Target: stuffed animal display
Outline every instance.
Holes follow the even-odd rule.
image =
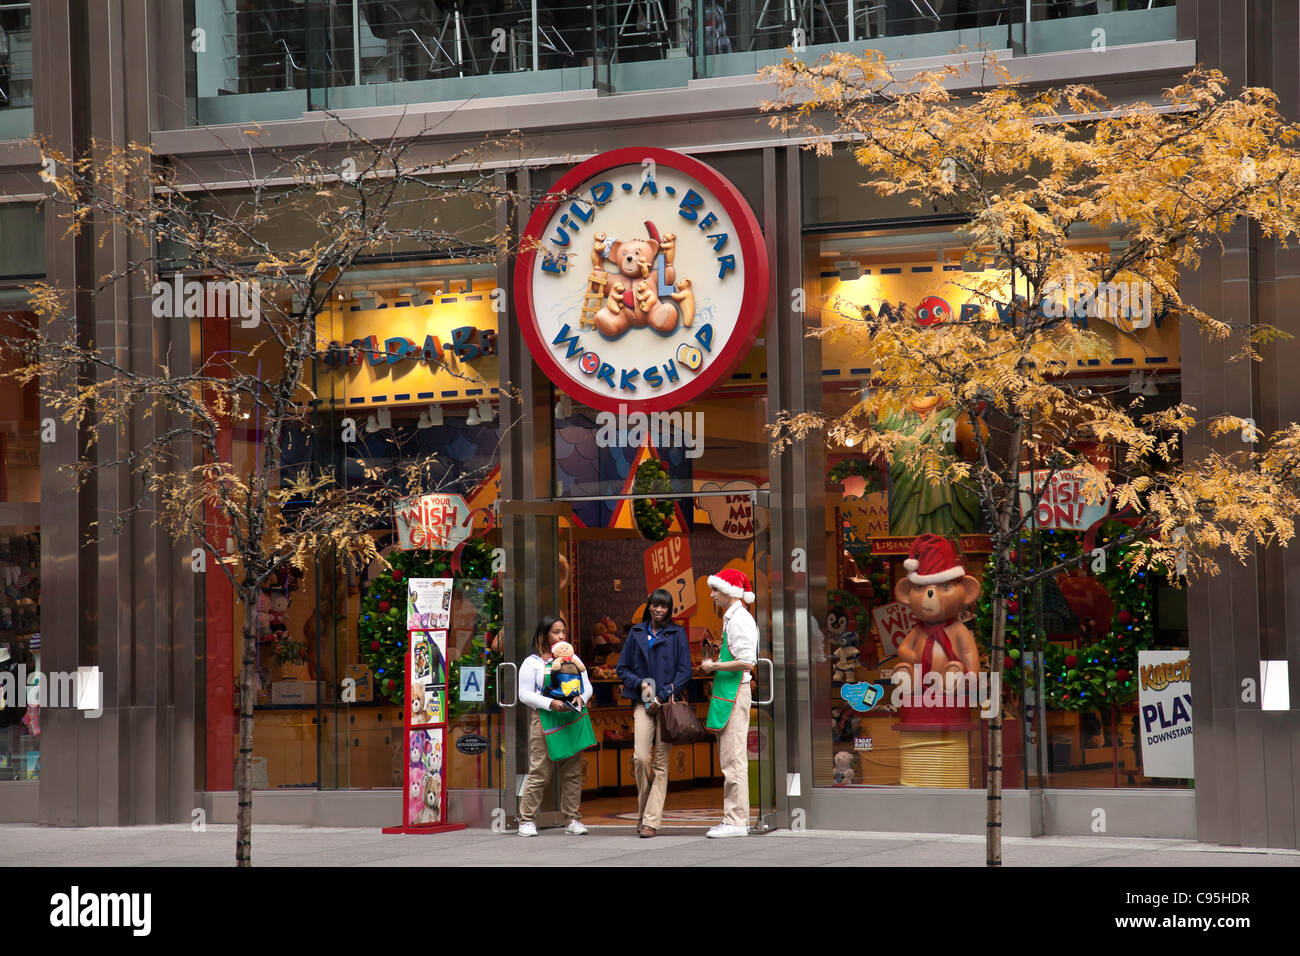
[[[544,694],[553,699],[564,701],[576,710],[580,710],[583,678],[586,668],[582,661],[577,657],[571,643],[560,641],[551,647],[552,659],[547,668],[547,679]]]
[[[850,626],[850,618],[843,606],[835,606],[828,611],[826,622],[826,632],[832,647],[851,646],[858,647],[860,643],[859,635]]]
[[[440,822],[441,818],[440,806],[441,792],[441,778],[439,773],[430,772],[424,774],[421,780],[420,801],[420,809],[412,821],[412,825],[422,825]]]
[[[972,634],[962,621],[961,616],[966,607],[977,600],[980,590],[979,582],[964,571],[950,542],[938,535],[924,534],[915,540],[908,558],[903,564],[908,574],[896,584],[895,593],[897,600],[908,605],[917,622],[899,646],[897,671],[902,668],[910,668],[913,687],[919,686],[926,673],[934,671],[946,676],[979,672],[979,653]]]
[[[441,804],[443,777],[443,731],[439,729],[413,731],[410,736],[408,778],[409,784],[407,817],[411,825],[423,825],[441,822]]]
[[[832,781],[833,785],[851,785],[854,781],[854,772],[852,768],[853,754],[847,751],[841,751],[834,754],[834,767]]]
[[[833,680],[841,682],[851,682],[855,680],[856,670],[860,663],[860,652],[857,647],[850,645],[836,647],[833,653]]]

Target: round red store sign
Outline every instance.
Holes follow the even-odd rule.
[[[661,148],[623,148],[595,156],[564,175],[530,218],[516,266],[517,309],[523,336],[535,360],[559,390],[598,410],[664,411],[697,398],[727,378],[754,343],[768,300],[767,252],[754,214],[738,191],[714,169],[690,157]]]

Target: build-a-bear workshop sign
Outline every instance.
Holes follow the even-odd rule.
[[[753,344],[766,306],[768,290],[767,256],[758,223],[739,191],[712,168],[689,157],[661,148],[626,148],[600,154],[565,174],[528,221],[524,250],[516,263],[517,310],[523,335],[536,362],[559,389],[595,409],[617,412],[621,403],[630,410],[663,411],[694,400],[728,377]]]

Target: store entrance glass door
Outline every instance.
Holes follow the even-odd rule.
[[[529,769],[528,734],[532,710],[519,701],[518,682],[519,665],[533,653],[533,636],[542,617],[555,614],[568,620],[572,585],[569,556],[573,516],[570,504],[560,501],[502,501],[503,560],[503,632],[501,636],[502,659],[494,678],[496,701],[505,714],[504,763],[501,825],[514,829],[524,782]],[[539,827],[561,825],[556,778],[554,774],[536,821]]]
[[[752,583],[758,600],[745,608],[754,615],[760,634],[747,744],[751,822],[759,832],[776,825],[774,692],[777,678],[772,656],[770,587],[768,583],[768,508],[762,492],[741,488],[726,493],[582,496],[547,501],[502,503],[508,565],[505,577],[506,657],[498,683],[512,738],[507,743],[508,817],[513,821],[527,767],[528,707],[516,703],[517,666],[529,655],[536,625],[544,614],[557,614],[566,620],[570,641],[584,662],[594,691],[589,708],[598,745],[584,754],[582,819],[589,825],[635,826],[645,810],[638,802],[634,708],[642,705],[625,698],[617,666],[633,626],[644,622],[649,594],[662,587],[673,599],[672,619],[687,631],[692,672],[683,692],[703,723],[707,710],[711,680],[699,667],[705,655],[716,659],[721,639],[721,617],[711,601],[707,578],[727,568],[743,572]],[[670,747],[660,826],[667,828],[711,826],[722,820],[722,773],[715,736],[702,742]],[[552,784],[542,811],[558,810],[558,797]],[[557,814],[538,816],[539,827],[563,823]]]
[[[776,702],[784,693],[783,674],[776,666],[773,641],[775,615],[772,589],[771,510],[768,490],[760,489],[752,492],[754,573],[752,578],[756,601],[752,609],[759,630],[758,660],[754,678],[749,744],[749,763],[752,831],[762,833],[785,824],[778,801],[785,791],[777,791],[777,757],[781,742],[776,716]]]

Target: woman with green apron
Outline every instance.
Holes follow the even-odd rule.
[[[719,761],[724,778],[722,823],[709,830],[706,835],[711,838],[747,836],[749,823],[748,766],[748,730],[751,706],[750,672],[756,664],[758,645],[757,624],[744,605],[754,603],[755,596],[746,574],[734,569],[726,569],[707,579],[714,605],[722,620],[722,647],[719,660],[703,660],[700,667],[714,678],[705,728],[718,734]]]
[[[567,638],[567,625],[558,616],[545,616],[534,633],[533,653],[518,666],[518,699],[533,710],[529,723],[528,744],[529,768],[519,807],[519,836],[537,836],[535,817],[554,769],[559,774],[561,809],[568,822],[564,832],[576,835],[587,834],[587,828],[582,824],[580,806],[584,757],[581,752],[597,743],[586,706],[592,694],[592,687],[586,673],[582,674],[581,710],[577,711],[568,703],[546,695],[550,680],[551,646]]]

